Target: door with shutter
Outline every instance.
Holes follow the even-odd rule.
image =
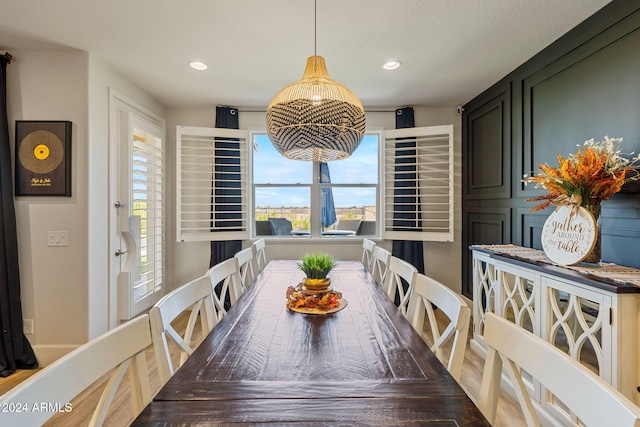
[[[118,138],[112,138],[111,169],[112,176],[111,205],[113,214],[110,220],[110,306],[110,328],[116,325],[121,321],[131,319],[152,306],[162,296],[165,277],[165,221],[164,178],[165,174],[164,143],[164,122],[146,114],[113,97],[112,130]]]

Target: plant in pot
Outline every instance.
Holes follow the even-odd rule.
[[[310,291],[326,291],[330,285],[330,280],[327,276],[331,270],[336,266],[336,260],[330,254],[322,253],[312,253],[308,254],[304,254],[301,258],[301,261],[297,264],[299,269],[305,273],[306,277],[303,282],[304,287]]]

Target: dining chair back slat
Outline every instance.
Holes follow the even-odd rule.
[[[362,263],[367,270],[371,271],[372,257],[374,248],[377,244],[375,242],[369,239],[363,239],[362,244],[363,251],[362,254]]]
[[[610,426],[623,427],[640,426],[640,409],[620,392],[580,363],[556,347],[515,324],[492,313],[487,313],[484,320],[484,340],[488,346],[480,392],[479,407],[491,424],[495,419],[497,403],[501,384],[501,375],[504,368],[513,386],[528,426],[540,426],[539,421],[528,392],[523,382],[521,370],[525,371],[564,404],[572,413],[571,417],[577,417],[582,425],[593,426]],[[578,425],[575,419],[561,420],[568,425]]]
[[[234,257],[221,262],[215,265],[208,270],[206,274],[209,277],[212,296],[219,321],[226,313],[227,307],[225,307],[225,303],[228,293],[230,305],[233,306],[244,291],[239,273],[239,267],[238,260]],[[220,283],[219,291],[215,290]]]
[[[396,301],[399,309],[404,316],[407,316],[407,312],[417,273],[417,269],[410,263],[394,256],[391,256],[389,262],[385,279],[385,284],[383,287],[392,301]],[[403,280],[408,284],[407,288],[404,287]]]
[[[88,426],[102,426],[104,422],[113,398],[124,375],[129,371],[131,396],[134,417],[138,415],[151,400],[151,396],[145,350],[152,342],[148,315],[143,314],[115,328],[79,347],[41,370],[0,397],[0,407],[26,409],[22,410],[2,411],[0,418],[2,425],[13,426],[41,425],[58,411],[47,408],[43,410],[41,404],[51,402],[70,402],[75,397],[107,373],[112,372],[90,421]]]
[[[254,260],[253,247],[251,246],[240,251],[234,255],[238,262],[239,271],[241,288],[242,292],[246,291],[247,288],[252,284],[255,279],[255,275],[253,267],[253,258]]]
[[[389,261],[391,257],[391,252],[385,249],[380,246],[376,245],[372,251],[372,255],[371,266],[370,271],[376,282],[380,284],[386,292],[386,288],[385,287],[386,283],[385,281],[387,273]]]
[[[266,254],[266,243],[265,239],[257,239],[252,245],[254,248],[255,257],[257,269],[257,273],[259,273],[263,270],[267,263]]]
[[[197,319],[200,318],[202,334],[207,335],[217,323],[217,318],[212,296],[210,281],[206,274],[183,285],[161,298],[152,308],[150,312],[151,327],[156,363],[161,384],[165,384],[175,372],[176,368],[183,364],[193,351],[192,338]],[[181,313],[190,309],[190,315],[184,333],[182,337],[171,324]],[[173,364],[169,347],[169,339],[175,343],[180,349],[180,357],[177,367]]]
[[[431,349],[447,368],[456,380],[460,381],[469,328],[470,310],[467,304],[463,298],[445,285],[419,272],[416,276],[412,297],[413,301],[409,305],[410,309],[407,318],[417,332],[422,333],[424,326],[424,315],[427,314],[433,341]],[[442,330],[434,311],[434,306],[447,316],[449,322]],[[448,360],[445,360],[443,348],[450,343],[450,351]]]

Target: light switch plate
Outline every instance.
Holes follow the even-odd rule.
[[[68,231],[48,231],[48,247],[64,247],[68,246]]]

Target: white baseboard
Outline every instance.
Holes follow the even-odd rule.
[[[33,345],[32,347],[35,353],[36,357],[38,361],[39,367],[44,367],[50,364],[63,356],[79,347],[81,345]]]

